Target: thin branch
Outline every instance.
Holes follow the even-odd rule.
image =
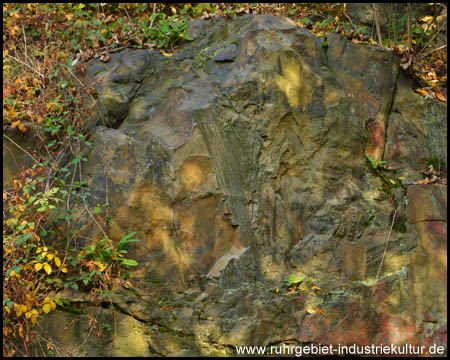
[[[122,46],[124,47],[116,48],[112,48],[114,49],[104,51],[100,53],[98,53],[94,56],[93,57],[94,59],[97,58],[101,57],[102,55],[109,54],[116,52],[121,51],[125,49],[130,48],[130,46]],[[139,37],[135,37],[136,40]],[[105,48],[107,48],[106,46]]]
[[[22,30],[24,37],[24,44],[25,54],[25,58],[28,59],[27,48],[27,41],[25,31],[24,29],[24,25],[22,25]]]
[[[386,243],[383,255],[377,272],[375,280],[375,284],[376,284],[380,270],[384,260],[387,249],[388,243],[390,239],[391,234],[393,227],[396,215],[396,211],[398,210],[395,210],[393,217],[392,223],[391,226]]]
[[[356,32],[357,30],[357,28],[353,23],[350,17],[347,15],[346,10],[346,4],[344,4],[344,12],[343,10],[344,15],[349,21],[351,25],[352,25],[355,30]]]
[[[28,151],[24,149],[10,138],[6,135],[4,134],[2,135],[6,138],[19,148],[23,151],[36,162],[38,163],[39,161],[31,155]]]
[[[409,60],[411,63],[412,51],[412,30],[411,9],[411,3],[408,3],[408,44],[408,54]]]
[[[155,13],[156,7],[156,3],[153,3],[153,10],[152,14],[151,18],[152,17],[150,25],[149,29],[150,27],[151,29],[153,24],[154,18],[154,16],[153,16]]]
[[[94,98],[90,93],[90,92],[86,90],[86,86],[82,83],[79,79],[71,70],[67,65],[66,68],[69,72],[79,83],[83,89],[85,89],[87,93],[95,105],[98,111],[103,124],[105,124],[105,120],[104,119],[101,111],[96,100]]]
[[[22,61],[23,60],[18,59],[15,57],[9,54],[5,54],[9,57],[22,64],[26,66],[32,70],[37,73],[42,77],[44,78],[45,76],[41,73],[31,66]]]
[[[420,60],[424,59],[426,57],[435,52],[443,49],[447,47],[447,44],[443,45],[442,46],[435,49],[431,50],[428,52],[422,55],[419,59]]]
[[[388,41],[390,47],[391,45],[391,30],[392,14],[392,9],[393,5],[391,2],[390,6],[389,15],[388,26],[387,31],[388,29]]]
[[[124,6],[123,9],[124,9],[129,20],[130,21],[133,28],[134,29],[136,29],[135,25],[132,20],[128,13],[127,8],[126,10],[126,6]]]
[[[83,198],[83,203],[87,211],[97,225],[100,229],[102,233],[103,233],[105,237],[108,237],[106,233],[101,226],[97,221],[94,216],[89,209],[86,203]]]
[[[382,40],[380,27],[378,19],[377,11],[375,3],[372,3],[372,5],[374,13],[374,19],[376,27],[377,32],[378,40],[380,46],[383,47],[383,45]]]
[[[417,43],[417,44],[421,44],[424,37],[428,31],[428,30],[432,29],[434,24],[438,25],[437,26],[437,30],[434,35],[430,38],[424,46],[423,46],[418,55],[419,56],[424,52],[427,47],[435,38],[439,33],[440,31],[440,27],[438,22],[437,24],[436,16],[434,16],[433,19],[430,24],[427,24],[427,28],[424,30],[420,38]]]

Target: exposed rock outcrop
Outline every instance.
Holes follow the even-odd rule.
[[[141,242],[130,244],[127,250],[140,263],[133,275],[137,288],[132,291],[117,283],[113,300],[115,308],[116,336],[104,330],[101,341],[88,340],[83,347],[83,325],[71,326],[66,334],[59,330],[74,316],[56,312],[45,320],[56,340],[75,355],[206,355],[235,354],[235,345],[326,344],[446,344],[446,187],[427,185],[396,188],[389,195],[379,190],[380,181],[366,164],[366,157],[395,163],[400,175],[417,180],[428,156],[441,155],[440,145],[446,143],[445,132],[434,131],[433,143],[427,143],[429,130],[445,126],[446,108],[427,104],[398,80],[398,61],[392,53],[381,49],[354,44],[337,35],[328,35],[326,48],[315,36],[285,18],[260,15],[226,20],[221,18],[190,22],[189,34],[195,39],[169,58],[156,51],[128,51],[111,55],[108,63],[90,61],[83,82],[94,83],[98,104],[90,104],[96,115],[87,120],[94,146],[85,152],[88,159],[83,175],[92,192],[91,205],[108,201],[111,219],[106,230],[114,241],[135,230]],[[98,240],[103,236],[81,205],[76,215],[81,234]],[[306,275],[305,288],[288,293],[281,281],[299,273]],[[76,301],[109,325],[113,322],[110,311],[89,306],[89,299]],[[384,259],[383,255],[396,203],[402,230],[392,230]],[[67,292],[59,296],[75,299]]]

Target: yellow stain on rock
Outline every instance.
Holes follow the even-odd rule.
[[[184,189],[184,194],[186,195],[199,186],[205,183],[207,176],[212,172],[212,166],[209,158],[202,156],[194,156],[186,160],[185,160],[178,170],[176,171],[176,175],[180,180],[183,185]]]
[[[339,94],[333,91],[326,91],[324,100],[324,104],[328,106],[336,105],[339,101]]]
[[[278,56],[278,70],[282,74],[275,74],[275,83],[286,96],[290,105],[294,107],[303,107],[310,102],[313,91],[312,86],[317,86],[311,82],[316,78],[307,64],[303,64],[294,58],[285,56]]]
[[[234,228],[228,221],[223,220],[223,212],[218,199],[213,196],[198,199],[189,204],[183,203],[172,205],[169,198],[165,198],[164,194],[161,189],[145,180],[135,185],[125,199],[111,198],[112,202],[122,204],[113,216],[114,220],[114,232],[118,238],[124,234],[133,231],[139,231],[137,236],[142,241],[135,246],[137,259],[146,269],[151,268],[162,277],[169,271],[176,277],[177,286],[183,288],[188,285],[189,276],[198,272],[206,274],[218,259],[234,245],[237,249],[241,248],[238,229]],[[187,190],[194,188],[204,183],[211,169],[211,165],[207,157],[198,156],[187,160],[180,166],[179,173],[182,182]]]

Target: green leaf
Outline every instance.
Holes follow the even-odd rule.
[[[283,280],[285,283],[286,281],[287,287],[292,287],[290,286],[295,285],[301,283],[305,278],[305,276],[303,275],[297,275],[291,274],[288,280]]]
[[[61,300],[58,298],[56,297],[53,299],[57,305],[62,306],[63,306],[63,304]]]
[[[19,235],[15,238],[14,243],[17,245],[21,245],[23,244],[25,240],[24,241],[23,235]]]
[[[363,27],[359,27],[356,31],[355,34],[357,34],[361,32],[362,31],[366,30],[368,28],[365,26],[361,26]]]
[[[186,33],[184,33],[183,38],[183,39],[188,41],[192,41],[193,39],[191,36]]]
[[[311,23],[311,20],[307,17],[303,17],[305,18],[300,19],[300,23],[301,22],[307,25]]]
[[[120,241],[117,246],[118,251],[119,250],[127,243],[133,242],[137,242],[140,240],[136,239],[132,239],[130,238],[137,234],[135,233],[137,232],[132,232],[123,237]]]
[[[122,265],[135,266],[139,265],[137,264],[139,263],[134,260],[130,259],[123,259],[121,262]]]
[[[297,276],[292,274],[290,276],[290,281],[294,284],[300,283],[306,278],[304,277],[306,276],[302,275]]]

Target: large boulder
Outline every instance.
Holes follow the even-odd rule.
[[[91,190],[88,206],[108,202],[110,219],[104,229],[115,242],[134,230],[141,241],[128,246],[129,254],[140,263],[134,274],[135,289],[116,283],[113,301],[118,317],[117,339],[132,331],[137,345],[129,339],[111,343],[113,335],[103,332],[100,352],[95,345],[80,347],[84,334],[69,337],[78,354],[189,355],[235,354],[235,346],[293,343],[350,344],[425,344],[441,341],[446,333],[446,274],[442,270],[446,217],[421,218],[420,198],[427,199],[431,214],[446,198],[444,189],[430,185],[414,189],[398,188],[387,194],[380,191],[380,180],[366,165],[366,155],[381,161],[385,152],[413,172],[420,169],[408,160],[413,156],[404,147],[399,156],[390,148],[396,144],[389,120],[398,128],[420,121],[425,112],[413,113],[401,106],[419,100],[395,100],[399,60],[386,50],[351,43],[336,34],[329,35],[326,46],[314,36],[288,19],[260,14],[228,20],[221,18],[190,22],[189,33],[193,40],[169,58],[157,51],[127,51],[111,55],[107,64],[95,59],[89,62],[83,81],[94,86],[96,103],[86,103],[95,114],[86,121],[93,142],[81,175]],[[76,220],[83,238],[98,240],[104,235],[83,205],[79,205]],[[305,275],[304,288],[289,292],[281,284],[293,274]],[[78,300],[76,294],[66,291],[58,296],[70,299],[94,313],[88,299]],[[395,203],[400,204],[398,218],[402,223],[390,233]],[[59,323],[70,322],[72,317],[55,313]],[[393,103],[400,115],[391,114]],[[418,146],[424,136],[414,139]]]

